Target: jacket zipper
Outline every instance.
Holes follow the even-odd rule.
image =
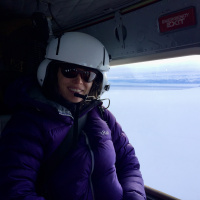
[[[94,154],[91,148],[91,146],[89,142],[89,140],[87,134],[83,131],[84,134],[86,139],[86,144],[88,145],[91,157],[92,167],[89,180],[90,180],[90,184],[92,195],[93,200],[95,200],[94,191],[92,181],[92,175],[94,168]]]

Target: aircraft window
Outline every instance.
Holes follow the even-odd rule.
[[[111,103],[109,109],[116,117],[118,122],[121,124],[124,131],[128,136],[130,141],[135,148],[136,153],[139,158],[145,185],[183,200],[194,199],[200,199],[199,187],[200,175],[199,171],[200,167],[200,127],[199,123],[200,107],[200,56],[187,56],[177,58],[167,59],[112,67],[108,75],[108,79],[111,85],[109,92],[104,93],[103,98],[110,97]]]

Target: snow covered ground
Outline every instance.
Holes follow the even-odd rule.
[[[123,130],[127,134],[131,144],[134,146],[141,165],[141,171],[146,185],[181,199],[184,200],[195,200],[200,199],[199,184],[200,186],[200,155],[199,157],[200,149],[200,87],[192,88],[173,89],[161,88],[154,89],[127,87],[118,87],[114,86],[110,91],[105,93],[101,98],[111,98],[111,104],[109,109],[116,117],[118,122],[122,125]]]

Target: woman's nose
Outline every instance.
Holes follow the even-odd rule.
[[[74,79],[75,82],[81,84],[83,83],[83,81],[80,74],[78,74]]]

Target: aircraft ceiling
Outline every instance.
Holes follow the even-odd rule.
[[[121,8],[129,5],[135,3],[142,2],[142,0],[84,0],[14,0],[16,1],[10,0],[0,0],[0,13],[1,19],[5,17],[7,18],[15,16],[25,17],[30,16],[35,12],[41,12],[45,14],[45,16],[49,17],[54,20],[52,20],[52,25],[54,30],[59,29],[59,27],[66,29],[75,25],[86,22],[89,20],[109,14]]]

